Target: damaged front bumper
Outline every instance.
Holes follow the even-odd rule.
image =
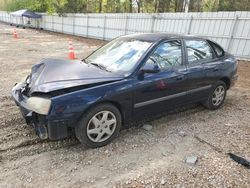
[[[67,137],[68,135],[68,127],[67,120],[63,120],[58,122],[57,120],[51,120],[48,115],[42,115],[32,111],[27,104],[27,101],[29,97],[24,94],[26,84],[24,83],[17,83],[13,88],[11,93],[14,100],[17,106],[19,106],[22,115],[25,119],[27,124],[32,126],[35,130],[37,135],[42,139],[48,139],[55,140]]]

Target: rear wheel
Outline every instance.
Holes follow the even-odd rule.
[[[81,143],[89,147],[93,148],[100,147],[106,145],[112,141],[118,134],[121,127],[121,115],[119,110],[114,106],[110,104],[101,104],[99,105],[94,107],[89,110],[83,117],[80,121],[75,130],[76,137],[78,138]]]
[[[205,101],[203,103],[204,106],[209,109],[214,110],[218,109],[223,103],[225,99],[226,95],[227,88],[225,83],[222,81],[218,81],[214,86],[212,91],[209,95],[208,99]]]

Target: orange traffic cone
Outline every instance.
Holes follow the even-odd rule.
[[[69,59],[76,59],[74,51],[73,46],[71,41],[69,41],[69,54],[68,55]]]
[[[16,38],[17,40],[18,36],[15,28],[13,31],[13,38]]]

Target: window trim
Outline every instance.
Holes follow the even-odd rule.
[[[218,44],[217,43],[210,40],[207,40],[207,41],[211,47],[214,53],[216,58],[220,58],[224,56],[225,54],[225,50]],[[220,56],[218,56],[214,47],[215,46],[216,46],[220,49],[222,50],[222,55]]]
[[[208,41],[207,39],[191,38],[189,39],[184,39],[185,54],[186,58],[186,64],[189,65],[197,65],[207,63],[212,61],[217,57],[212,47]],[[209,47],[211,50],[212,54],[212,58],[200,60],[197,60],[191,63],[188,60],[188,55],[186,43],[188,41],[201,41],[206,42]],[[198,62],[199,63],[194,63],[194,62]]]
[[[147,55],[147,57],[144,61],[140,68],[139,69],[139,70],[145,65],[148,60],[158,47],[164,43],[173,41],[177,41],[179,40],[181,44],[181,56],[182,56],[181,60],[181,64],[178,66],[174,66],[171,68],[181,67],[179,66],[184,66],[186,65],[185,61],[186,63],[185,56],[185,52],[184,43],[182,38],[174,38],[170,39],[165,39],[161,41],[157,44],[154,47]],[[162,70],[158,73],[164,72],[169,70],[171,69],[165,69],[167,70]]]

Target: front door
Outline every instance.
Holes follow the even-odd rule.
[[[184,101],[186,93],[186,77],[185,75],[186,71],[186,67],[183,63],[183,51],[182,44],[180,40],[174,40],[170,41],[167,41],[160,44],[151,55],[141,69],[141,71],[145,70],[143,77],[139,76],[135,79],[134,83],[136,88],[134,92],[134,113],[135,119],[140,119],[146,116],[160,113],[168,109],[174,108]],[[147,70],[153,70],[155,69],[159,69],[159,72],[155,73],[147,73]]]

